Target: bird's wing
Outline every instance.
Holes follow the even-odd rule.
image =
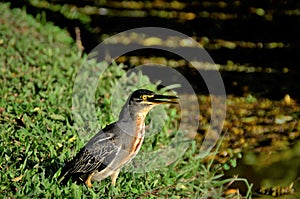
[[[71,162],[69,165],[66,165],[67,169],[66,173],[68,173],[68,175],[86,174],[91,173],[96,170],[101,170],[105,168],[109,162],[109,160],[113,159],[116,155],[120,149],[120,148],[115,145],[114,142],[114,134],[112,134],[100,132],[88,142],[85,146],[76,156]]]
[[[99,139],[94,142],[89,142],[78,156],[76,156],[76,162],[71,172],[72,173],[89,173],[94,171],[100,167],[100,166],[104,168],[105,168],[107,163],[106,159],[110,159],[114,157],[118,151],[119,149],[114,143],[111,139],[113,138],[111,134],[111,137],[106,137],[102,139]]]

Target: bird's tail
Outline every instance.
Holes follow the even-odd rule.
[[[88,175],[89,174],[79,173],[72,173],[72,167],[70,163],[68,163],[62,168],[60,176],[58,178],[58,183],[64,185],[66,185],[69,180],[72,179],[72,181],[76,182],[83,182],[87,179]]]
[[[68,171],[70,171],[68,167],[68,164],[66,165],[62,168],[60,176],[58,178],[58,182],[63,185],[65,185],[71,177],[70,172]]]

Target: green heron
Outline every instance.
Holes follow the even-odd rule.
[[[119,120],[107,126],[93,137],[80,151],[75,157],[74,159],[67,163],[63,169],[59,178],[61,183],[66,183],[70,178],[74,180],[84,182],[87,187],[92,187],[91,181],[100,181],[110,176],[111,176],[112,185],[115,185],[120,169],[134,158],[140,149],[144,139],[145,131],[145,119],[148,112],[155,106],[161,104],[174,104],[178,103],[176,96],[158,95],[151,91],[143,89],[140,89],[133,92],[123,107],[119,116]]]

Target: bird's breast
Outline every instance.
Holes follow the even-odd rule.
[[[137,121],[138,123],[137,128],[134,130],[136,131],[133,135],[129,136],[127,144],[125,144],[124,149],[123,149],[126,155],[124,156],[126,156],[123,160],[121,164],[122,165],[123,165],[129,162],[136,156],[140,149],[142,145],[144,138],[145,130],[145,126],[144,121]]]
[[[137,123],[137,127],[134,140],[132,147],[131,146],[132,150],[131,153],[135,154],[138,153],[139,150],[143,142],[145,134],[145,121],[144,123],[145,118],[143,117],[139,118],[138,117]]]

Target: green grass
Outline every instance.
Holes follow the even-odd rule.
[[[200,159],[194,157],[197,152],[197,146],[195,140],[181,159],[175,163],[158,171],[145,173],[138,173],[122,172],[117,180],[117,187],[112,187],[109,179],[105,179],[100,183],[95,183],[93,188],[89,189],[82,185],[69,182],[67,186],[62,186],[57,183],[57,178],[60,169],[66,160],[74,156],[79,149],[84,145],[84,141],[80,139],[74,127],[74,119],[72,115],[72,91],[76,73],[84,59],[81,58],[81,52],[76,49],[75,44],[66,31],[62,30],[47,22],[40,16],[33,18],[20,9],[9,9],[8,4],[0,4],[0,61],[1,65],[0,82],[0,140],[0,167],[1,171],[0,180],[0,196],[6,198],[193,198],[210,197],[219,199],[222,195],[226,184],[236,179],[221,179],[223,173],[221,164],[213,165],[213,161],[204,165]],[[102,77],[96,92],[96,106],[100,128],[115,120],[117,116],[111,115],[110,108],[113,94],[109,90],[116,85],[116,79],[126,73],[121,66],[112,65],[116,67],[110,67]],[[132,85],[131,89],[144,85],[148,88],[155,89],[155,85],[149,83],[148,78],[140,74],[125,78]],[[168,133],[162,133],[157,137],[153,137],[143,146],[145,151],[151,147],[155,148],[160,143],[168,143]],[[171,120],[177,119],[176,112],[173,108],[169,113]],[[165,129],[173,127],[174,122],[167,122]],[[141,82],[140,86],[136,81],[136,76]]]

